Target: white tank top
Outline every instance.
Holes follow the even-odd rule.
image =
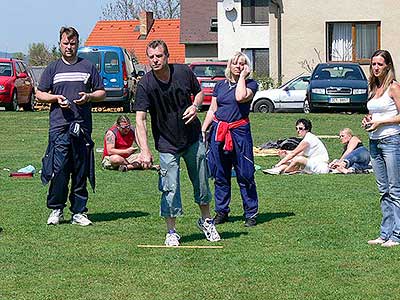
[[[377,98],[373,98],[368,101],[367,106],[369,112],[372,116],[372,120],[375,121],[383,120],[394,117],[399,114],[396,106],[394,101],[389,95],[390,86],[384,93],[381,97]],[[388,125],[384,125],[379,127],[374,131],[369,133],[370,139],[381,139],[393,135],[400,134],[400,124],[392,124]]]

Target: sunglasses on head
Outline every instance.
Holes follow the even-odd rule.
[[[305,130],[305,127],[297,127],[296,125],[296,130],[300,131]]]

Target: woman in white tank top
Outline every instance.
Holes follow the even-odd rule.
[[[369,134],[371,160],[381,198],[382,219],[379,238],[367,241],[369,245],[380,245],[384,247],[391,247],[400,245],[400,124],[400,84],[395,81],[395,74],[393,61],[389,52],[385,50],[378,50],[371,56],[369,83],[369,100],[367,106],[370,114],[364,117],[362,124]]]

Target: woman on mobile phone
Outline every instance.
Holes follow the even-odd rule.
[[[225,73],[226,79],[217,83],[214,90],[211,104],[202,127],[203,140],[206,140],[206,133],[211,124],[209,151],[207,155],[211,175],[215,180],[215,205],[216,215],[214,219],[215,224],[220,224],[228,221],[229,207],[231,196],[231,172],[234,167],[241,194],[244,209],[245,227],[255,226],[258,212],[258,199],[254,175],[255,170],[254,166],[253,145],[249,120],[250,107],[251,101],[258,88],[257,82],[249,78],[251,74],[250,60],[243,52],[237,52],[229,59]]]
[[[380,234],[378,238],[368,241],[368,244],[375,245],[380,245],[384,247],[391,247],[400,245],[400,124],[400,84],[395,81],[395,74],[393,61],[389,52],[385,50],[377,50],[371,57],[370,65],[369,88],[369,100],[367,104],[369,114],[362,119],[362,124],[369,133],[370,143],[370,151],[373,169],[375,174],[379,192],[381,196],[381,208],[383,217],[381,223]]]

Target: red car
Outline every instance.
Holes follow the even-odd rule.
[[[211,62],[192,62],[189,66],[196,76],[200,84],[204,94],[204,98],[203,105],[208,106],[211,104],[211,100],[214,87],[218,81],[225,79],[225,70],[227,66],[227,62],[215,62],[209,61]]]
[[[21,105],[25,111],[33,111],[35,98],[34,81],[31,74],[32,74],[24,62],[19,60],[7,58],[0,58],[0,106],[4,106],[6,110],[17,111]]]

